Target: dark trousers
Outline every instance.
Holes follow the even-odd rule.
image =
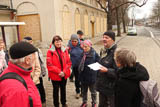
[[[80,89],[81,87],[79,79],[79,74],[78,67],[73,67],[72,70],[73,74],[74,72],[75,79],[75,83],[76,93],[80,93]]]
[[[43,103],[47,102],[46,101],[46,97],[45,90],[43,84],[43,80],[41,76],[39,79],[40,80],[40,84],[37,84],[36,87],[37,87],[40,94],[42,104]]]
[[[70,76],[69,79],[72,80],[73,80],[74,76],[74,72],[72,71]]]
[[[64,105],[66,104],[66,87],[67,79],[66,81],[63,77],[61,81],[53,81],[52,79],[53,91],[53,103],[55,107],[59,107],[59,89],[60,87],[60,92],[61,104]]]
[[[114,95],[109,96],[105,96],[104,94],[99,93],[99,106],[97,107],[115,107],[115,99]]]
[[[88,84],[90,85],[86,84],[81,84],[83,90],[82,91],[83,98],[81,99],[83,99],[83,103],[87,103],[88,87],[90,91],[91,92],[92,104],[96,104],[97,96],[96,89],[95,88],[95,84]]]

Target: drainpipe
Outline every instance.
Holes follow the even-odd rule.
[[[12,0],[10,0],[11,8],[12,10],[13,8],[13,4]]]
[[[5,44],[6,49],[7,49],[6,38],[5,37],[5,33],[4,26],[1,26],[2,35],[4,44]]]

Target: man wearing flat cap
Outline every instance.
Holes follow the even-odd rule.
[[[32,45],[26,42],[20,42],[12,45],[9,50],[10,57],[11,57],[7,67],[0,76],[1,77],[7,73],[11,72],[14,73],[18,74],[19,76],[23,78],[26,83],[27,87],[27,90],[26,88],[21,82],[16,80],[17,79],[6,79],[2,81],[0,81],[0,107],[31,107],[31,104],[29,99],[31,96],[33,104],[33,107],[42,107],[41,101],[40,98],[38,91],[31,78],[30,74],[32,71],[32,65],[35,61],[35,52],[39,51]]]
[[[115,33],[111,31],[108,31],[103,34],[103,41],[105,49],[106,56],[105,54],[105,56],[101,58],[100,63],[102,65],[103,65],[99,71],[97,79],[97,83],[96,84],[97,90],[99,93],[99,107],[115,107],[114,96],[114,90],[115,86],[116,74],[115,72],[117,68],[116,65],[115,61],[114,60],[114,53],[117,47],[117,45],[115,43]]]
[[[46,69],[44,60],[42,52],[38,47],[37,49],[39,50],[36,52],[36,56],[35,59],[36,59],[34,64],[33,65],[33,70],[31,74],[32,79],[38,89],[38,90],[40,94],[42,105],[42,107],[46,107],[46,95],[43,83],[43,79],[42,76],[43,78],[46,74]],[[28,36],[27,36],[25,37],[24,37],[22,41],[27,42],[31,44],[33,44],[33,40],[32,37]]]

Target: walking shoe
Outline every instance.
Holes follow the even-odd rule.
[[[92,107],[96,107],[96,103],[92,103]]]
[[[83,97],[82,93],[81,92],[80,97]]]
[[[44,102],[43,104],[42,102],[42,107],[46,107],[46,102]]]
[[[80,95],[78,92],[76,95],[76,99],[79,99]]]
[[[87,107],[87,103],[85,102],[84,101],[80,107]]]
[[[74,82],[74,80],[72,79],[68,79],[71,81],[69,82]]]
[[[64,105],[61,106],[63,107],[68,107],[68,105],[66,104]]]

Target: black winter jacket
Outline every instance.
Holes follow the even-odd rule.
[[[99,61],[100,57],[99,56],[93,48],[92,47],[88,56],[87,54],[84,64],[84,69],[81,73],[80,71],[79,77],[79,81],[80,80],[82,84],[87,84],[87,85],[91,84],[95,84],[97,76],[97,72],[99,71],[95,71],[89,68],[88,65],[91,64],[92,64]],[[83,55],[82,56],[83,58]]]
[[[107,67],[108,71],[109,72],[101,73],[103,72],[98,72],[97,82],[96,83],[96,87],[97,91],[98,91],[102,94],[107,96],[110,95],[114,95],[115,89],[114,91],[116,79],[117,75],[116,77],[117,74],[116,73],[117,68],[116,64],[114,60],[114,53],[117,47],[116,43],[115,45],[114,45],[109,49],[107,51],[107,55],[100,60],[99,63],[106,67]]]
[[[118,71],[118,78],[116,84],[116,88],[115,88],[116,90],[115,95],[116,107],[140,107],[140,103],[142,99],[142,95],[139,87],[139,81],[145,81],[149,79],[149,75],[146,69],[140,64],[138,63],[137,62],[135,67],[126,67],[119,70]]]

